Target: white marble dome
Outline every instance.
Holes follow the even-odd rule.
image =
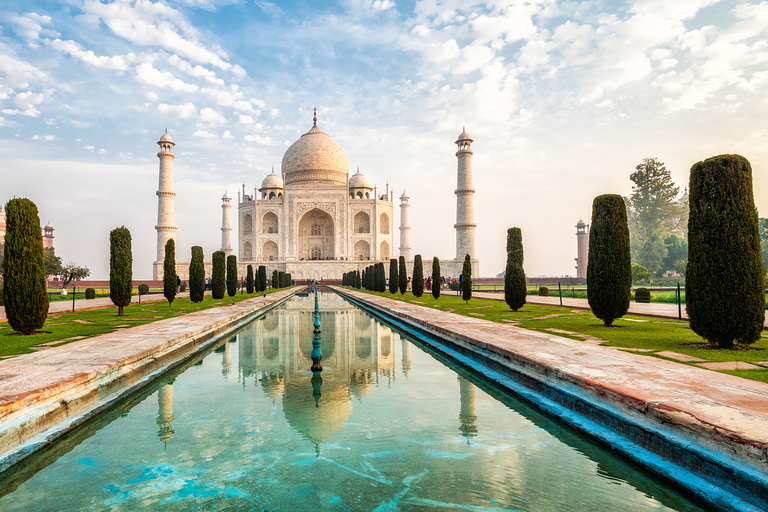
[[[349,188],[351,189],[358,188],[371,189],[370,182],[364,174],[360,173],[359,168],[356,173],[350,177],[349,182]]]
[[[261,189],[283,189],[283,179],[272,170],[271,174],[270,174],[262,181]]]
[[[315,125],[288,148],[282,160],[282,168],[286,185],[298,182],[320,182],[327,181],[339,184],[346,184],[347,176],[349,172],[349,160],[343,148]]]

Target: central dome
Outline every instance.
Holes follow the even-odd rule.
[[[289,147],[282,160],[282,172],[285,177],[285,185],[300,182],[330,182],[336,184],[346,185],[349,168],[349,161],[344,149],[328,135],[318,128],[316,124]]]

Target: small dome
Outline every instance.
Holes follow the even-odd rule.
[[[223,197],[222,196],[222,200],[231,200],[231,198],[226,190],[225,193]]]
[[[49,223],[47,223],[44,227],[44,229],[48,230],[52,230],[54,229],[52,225]]]
[[[271,173],[262,181],[261,189],[283,189],[283,180],[279,175],[275,173],[273,168]]]
[[[577,223],[576,227],[581,227],[586,225],[584,221],[581,218]]]
[[[400,197],[401,200],[408,200],[409,198],[409,197],[404,190],[403,194]]]
[[[469,135],[466,131],[465,127],[463,127],[463,131],[462,132],[459,136],[457,140],[459,141],[463,140],[467,140],[472,141],[471,137]]]
[[[169,134],[167,132],[163,134],[160,139],[159,142],[168,142],[173,143],[173,141]]]
[[[356,174],[350,177],[349,182],[349,189],[356,188],[361,188],[370,189],[372,188],[368,180],[365,175],[361,174],[358,167]]]

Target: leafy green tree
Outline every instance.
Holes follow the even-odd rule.
[[[247,265],[246,282],[246,293],[250,294],[254,293],[254,277],[253,266],[249,264]]]
[[[676,204],[676,199],[680,188],[675,186],[671,178],[671,173],[665,168],[664,163],[659,161],[655,158],[644,158],[642,162],[636,166],[635,172],[630,175],[630,179],[633,183],[632,194],[629,198],[630,210],[629,214],[633,227],[636,231],[641,241],[647,240],[652,233],[668,229],[670,225],[680,214]]]
[[[606,327],[611,327],[614,320],[626,314],[630,303],[632,276],[628,226],[625,206],[621,196],[608,194],[595,197],[593,202],[591,228],[589,235],[589,258],[587,268],[588,301],[594,315],[601,319]]]
[[[267,280],[266,267],[262,265],[258,269],[258,281],[259,285],[258,292],[265,292],[267,285]]]
[[[55,255],[55,251],[53,247],[49,248],[44,248],[44,261],[46,276],[57,276],[61,275],[62,269],[62,259]]]
[[[194,303],[198,303],[203,301],[205,292],[205,273],[203,248],[200,246],[193,246],[191,249],[191,258],[189,270],[189,280],[190,300]]]
[[[505,300],[510,309],[516,312],[526,303],[527,290],[525,273],[523,267],[524,255],[521,230],[517,227],[508,228],[507,237],[507,261],[505,271]]]
[[[662,262],[662,272],[673,270],[675,270],[675,262],[682,259],[687,259],[688,248],[688,244],[687,240],[676,235],[672,234],[664,239],[664,244],[666,248],[666,256]]]
[[[462,293],[462,300],[465,300],[466,304],[471,299],[472,293],[472,275],[471,262],[469,254],[466,254],[465,259],[463,264],[462,275],[463,277],[461,285]]]
[[[648,270],[653,275],[660,276],[663,272],[663,263],[664,259],[667,255],[667,250],[661,237],[660,232],[654,232],[650,234],[648,239],[639,244],[635,252],[638,262]]]
[[[632,283],[650,283],[651,279],[651,275],[649,271],[644,267],[632,261],[631,266]]]
[[[423,295],[424,287],[424,279],[422,257],[417,254],[414,258],[414,267],[412,281],[412,292],[415,297],[420,297]]]
[[[212,298],[216,300],[224,298],[226,285],[225,276],[226,256],[224,251],[215,251],[212,255],[212,271],[211,284]]]
[[[133,286],[132,283],[132,252],[130,231],[122,225],[121,227],[113,229],[110,233],[110,298],[114,304],[118,307],[118,316],[123,316],[124,307],[131,303]]]
[[[177,291],[177,279],[175,257],[175,243],[174,239],[169,239],[166,243],[165,247],[164,268],[163,284],[164,286],[164,296],[168,301],[170,306],[175,298]]]
[[[680,259],[674,262],[674,271],[681,275],[681,276],[685,276],[687,267],[688,260],[689,259],[685,258],[684,259]]]
[[[432,294],[435,299],[439,298],[441,290],[441,274],[440,263],[438,257],[433,257],[432,276]]]
[[[30,335],[45,324],[49,305],[40,222],[37,207],[31,200],[24,198],[9,200],[5,206],[6,218],[6,230],[4,248],[4,281],[2,289],[5,308],[5,315],[12,329],[25,335]]]
[[[761,254],[758,218],[753,196],[752,170],[749,161],[740,155],[719,155],[697,163],[691,168],[690,183],[689,249],[686,277],[686,306],[692,330],[710,342],[722,348],[732,348],[734,343],[750,344],[760,339],[765,315],[764,279]]]
[[[226,259],[226,280],[227,294],[231,297],[235,296],[237,292],[238,283],[237,266],[237,259],[235,255],[229,255]]]
[[[71,282],[78,281],[87,277],[91,274],[87,267],[82,267],[71,261],[66,261],[60,268],[59,275],[62,279],[62,287],[66,289]]]
[[[399,260],[399,267],[398,271],[399,289],[400,293],[404,295],[407,290],[407,284],[408,282],[406,265],[404,257],[400,255]]]

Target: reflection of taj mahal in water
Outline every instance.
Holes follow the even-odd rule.
[[[411,368],[411,343],[361,310],[354,308],[337,294],[323,294],[320,300],[322,307],[320,311],[323,373],[313,375],[310,371],[312,349],[314,297],[295,297],[281,308],[252,323],[237,335],[237,344],[226,342],[214,350],[221,355],[222,374],[227,377],[235,374],[244,386],[256,386],[271,398],[272,402],[280,404],[286,420],[291,427],[315,445],[323,444],[350,419],[354,403],[363,401],[374,386],[396,378],[397,358],[402,377],[407,378]],[[468,438],[477,433],[474,401],[475,387],[469,381],[459,376],[460,394],[460,411],[457,430]],[[157,420],[160,439],[167,443],[173,436],[173,385],[168,383],[158,390],[159,411]],[[233,365],[233,345],[237,351],[237,364]]]

